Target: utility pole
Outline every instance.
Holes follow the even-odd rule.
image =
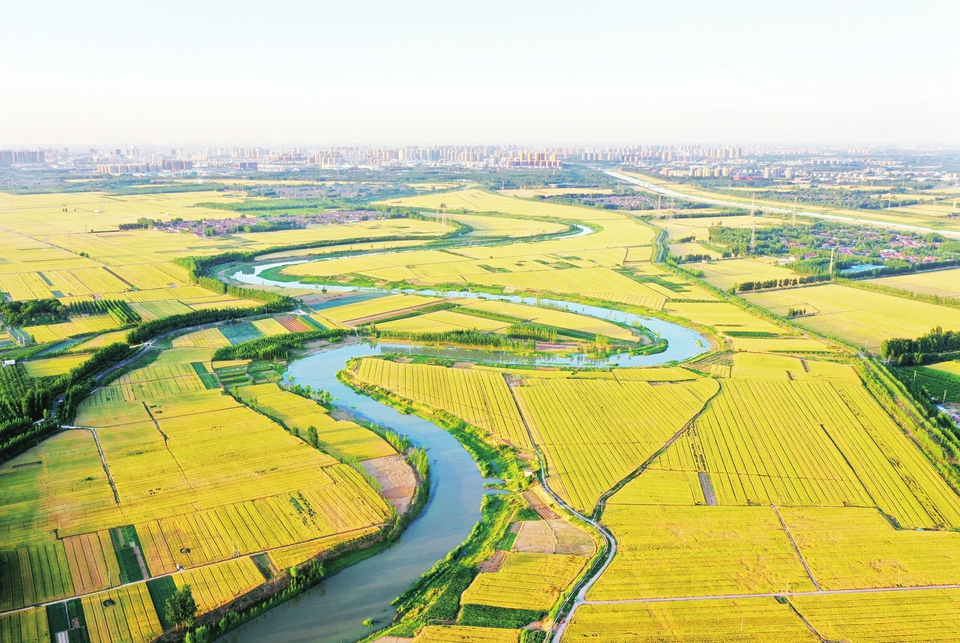
[[[829,269],[829,273],[828,273],[831,278],[833,277],[834,267],[834,257],[835,249],[831,249],[831,255]]]
[[[799,196],[795,195],[795,199],[793,213],[792,222],[795,226],[796,223],[797,217],[797,211],[798,197]]]

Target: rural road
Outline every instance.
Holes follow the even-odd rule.
[[[924,233],[936,233],[947,237],[960,238],[960,232],[941,230],[926,227],[865,219],[798,210],[797,215],[848,223],[856,223],[878,227]],[[704,203],[742,208],[749,206],[746,202],[694,196],[685,194],[614,171],[603,171],[607,175],[665,196]],[[767,211],[791,214],[794,210],[784,207],[777,207],[764,204],[757,208]]]

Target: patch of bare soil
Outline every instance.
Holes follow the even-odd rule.
[[[367,460],[362,462],[365,472],[377,479],[381,486],[381,496],[390,501],[399,513],[404,513],[412,501],[416,485],[416,478],[412,467],[407,463],[402,455],[392,455]]]
[[[495,572],[499,570],[503,563],[507,552],[498,549],[492,556],[480,564],[479,571],[482,572]]]

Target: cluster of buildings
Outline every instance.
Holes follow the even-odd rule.
[[[165,172],[189,172],[193,170],[194,162],[190,160],[174,159],[165,159],[157,162],[126,163],[104,164],[97,164],[97,174],[107,175],[143,174]]]
[[[144,149],[133,146],[104,150],[37,149],[33,150],[0,150],[0,165],[41,169],[45,168],[106,175],[169,173],[215,175],[254,172],[286,172],[312,168],[337,169],[395,167],[454,168],[493,171],[508,169],[559,169],[570,165],[602,168],[622,165],[672,178],[748,181],[816,182],[835,185],[918,179],[958,181],[957,170],[944,168],[943,159],[956,151],[937,148],[815,148],[693,144],[687,145],[572,146],[464,145],[403,146],[395,147],[333,146],[321,149],[305,148],[225,147],[185,150],[164,148]]]
[[[178,218],[170,221],[154,221],[154,227],[159,230],[182,233],[191,233],[201,237],[212,236],[242,232],[249,228],[263,223],[290,229],[298,229],[317,224],[336,224],[353,223],[383,217],[381,213],[375,211],[359,210],[307,213],[295,215],[272,216],[262,221],[254,217],[218,219],[183,220]]]
[[[42,150],[0,150],[0,165],[27,164],[44,163],[46,159],[46,151]]]

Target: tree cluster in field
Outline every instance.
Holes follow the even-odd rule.
[[[346,332],[341,329],[333,329],[301,332],[254,339],[235,345],[218,348],[212,359],[216,361],[223,361],[241,359],[266,360],[282,360],[287,359],[291,350],[303,347],[308,342],[322,340],[333,340],[341,338]]]
[[[807,311],[804,307],[803,309],[797,308],[789,308],[787,315],[788,318],[793,318],[801,316],[806,315]]]
[[[706,262],[712,261],[712,256],[708,254],[693,253],[689,253],[681,257],[679,263],[683,263]]]
[[[57,299],[51,298],[23,301],[5,302],[0,305],[0,313],[8,326],[23,326],[46,325],[66,322],[71,315],[94,314],[108,314],[116,320],[120,326],[141,321],[140,315],[130,307],[127,302],[119,300],[98,300],[78,301],[65,306]]]
[[[3,302],[0,306],[0,314],[3,318],[4,323],[8,326],[22,326],[59,323],[68,320],[68,309],[58,299],[34,299],[36,300]]]
[[[122,223],[117,226],[121,230],[125,230],[146,229],[154,227],[158,222],[158,221],[145,217],[141,217],[134,223]]]
[[[477,346],[521,350],[534,350],[535,346],[532,340],[516,340],[472,329],[457,330],[438,332],[392,331],[380,331],[374,328],[370,331],[381,339],[393,339],[428,343],[445,344],[454,344],[468,346]]]
[[[830,275],[809,275],[796,278],[785,278],[745,282],[735,284],[731,291],[734,294],[741,292],[745,292],[775,288],[795,287],[808,284],[830,281],[831,279]]]
[[[557,331],[549,328],[532,324],[513,324],[506,329],[506,335],[511,338],[520,339],[529,339],[544,342],[557,342]]]
[[[907,366],[954,359],[960,351],[960,332],[954,331],[945,331],[938,325],[931,332],[916,339],[900,338],[893,338],[882,341],[880,349],[882,358],[898,366]]]
[[[332,403],[332,396],[329,391],[318,389],[314,389],[309,385],[303,386],[299,384],[294,384],[283,388],[290,392],[305,398],[313,400],[325,407],[330,407]]]

